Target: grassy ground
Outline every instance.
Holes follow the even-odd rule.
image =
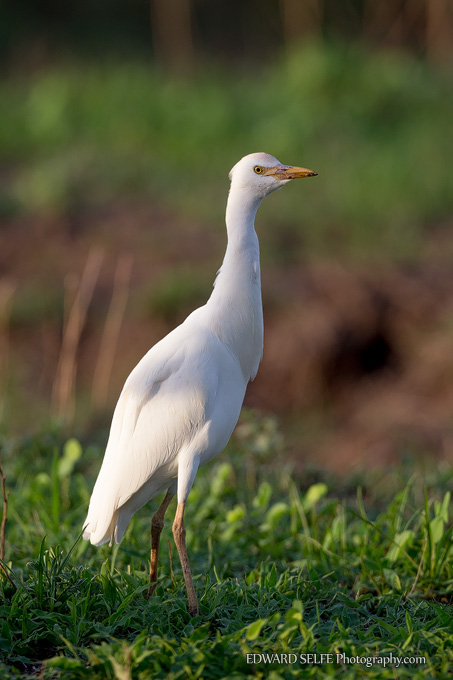
[[[74,678],[287,678],[300,676],[302,663],[247,664],[247,654],[344,653],[348,656],[424,656],[427,663],[368,667],[364,664],[303,664],[306,677],[446,677],[453,658],[450,498],[452,475],[450,465],[426,478],[427,490],[410,465],[402,472],[387,470],[381,481],[371,476],[345,484],[311,475],[301,483],[280,465],[280,439],[271,422],[248,418],[225,455],[199,473],[187,510],[188,544],[202,613],[194,621],[188,616],[182,576],[174,547],[170,554],[164,533],[159,586],[153,599],[145,601],[151,506],[136,514],[120,547],[96,549],[77,539],[104,448],[100,444],[66,443],[58,432],[15,441],[6,435],[1,442],[9,499],[5,552],[8,577],[2,576],[0,610],[0,680],[13,677]],[[16,258],[3,254],[2,273],[19,283],[11,316],[29,342],[31,322],[43,337],[49,317],[44,288],[56,260],[65,272],[73,272],[75,244],[82,233],[83,247],[107,239],[86,216],[120,198],[152,206],[184,224],[198,224],[205,235],[222,224],[229,168],[248,151],[267,150],[286,162],[308,165],[320,173],[308,186],[303,204],[295,186],[288,188],[285,200],[270,200],[262,219],[263,262],[280,266],[320,254],[343,261],[349,257],[418,259],[427,233],[448,223],[453,204],[448,140],[453,112],[451,76],[404,57],[367,55],[353,49],[307,50],[259,74],[205,73],[189,84],[165,79],[142,63],[67,66],[29,76],[4,78],[0,84],[0,214],[6,254],[10,239],[19,238]],[[70,253],[62,260],[58,238],[44,228],[30,262],[24,264],[20,251],[50,215],[68,239]],[[160,315],[164,317],[188,276],[163,288]],[[62,282],[52,281],[47,290],[55,291],[54,316],[62,317]],[[39,292],[24,306],[24,282]],[[36,421],[37,407],[21,408],[28,420]],[[37,282],[40,261],[50,273]],[[135,250],[149,252],[138,239]]]
[[[150,508],[145,508],[134,518],[120,547],[96,549],[77,539],[103,449],[94,443],[83,448],[73,439],[63,445],[61,435],[49,433],[20,442],[3,439],[3,466],[8,475],[9,502],[5,557],[9,579],[2,578],[0,645],[3,659],[0,677],[87,678],[195,678],[300,677],[302,665],[305,677],[446,678],[453,659],[452,600],[453,584],[451,531],[449,527],[451,468],[432,475],[427,492],[416,474],[403,486],[396,473],[388,470],[384,476],[364,479],[356,493],[356,481],[329,486],[321,481],[301,487],[289,471],[274,463],[281,442],[274,423],[248,414],[225,454],[199,473],[187,508],[187,536],[201,615],[192,620],[187,613],[185,591],[176,551],[167,547],[168,526],[164,529],[159,584],[155,595],[146,602]],[[309,653],[370,657],[376,656],[375,662],[312,663]],[[247,654],[292,654],[298,657],[276,658],[268,665],[257,655],[247,664]],[[383,669],[383,657],[407,657],[396,671],[395,661]],[[422,656],[427,660],[422,665],[408,659]]]

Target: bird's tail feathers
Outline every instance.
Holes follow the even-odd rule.
[[[133,513],[125,511],[124,508],[120,508],[111,513],[106,513],[105,517],[110,517],[111,519],[100,521],[90,517],[89,511],[84,527],[83,539],[90,541],[93,545],[98,546],[108,542],[112,545],[121,541],[132,516]]]
[[[111,546],[114,542],[118,543],[117,533],[118,510],[104,514],[102,519],[94,517],[89,511],[84,527],[83,539],[90,541],[94,546],[99,546],[109,541]]]

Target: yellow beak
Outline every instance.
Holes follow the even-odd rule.
[[[273,176],[279,180],[292,180],[290,179],[309,177],[318,175],[318,173],[312,170],[306,168],[294,166],[287,166],[279,165],[268,169],[264,174]]]

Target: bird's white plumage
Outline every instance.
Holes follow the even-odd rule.
[[[225,447],[238,420],[247,384],[256,374],[263,350],[263,327],[258,240],[254,228],[255,215],[262,198],[290,180],[278,180],[271,176],[258,176],[254,170],[257,164],[270,168],[281,164],[269,154],[250,154],[237,163],[230,173],[231,185],[226,216],[228,243],[224,261],[216,279],[213,292],[207,303],[192,313],[181,325],[150,349],[128,377],[116,407],[103,463],[93,491],[84,528],[84,537],[97,546],[107,541],[120,541],[133,514],[149,500],[166,489],[177,490],[179,503],[186,500],[199,466],[209,461]]]
[[[102,467],[94,489],[86,523],[85,534],[95,545],[110,540],[120,541],[132,514],[149,500],[170,486],[178,476],[178,496],[186,497],[199,465],[205,463],[225,446],[237,421],[245,390],[245,384],[237,362],[223,343],[206,328],[198,325],[195,316],[190,318],[149,351],[136,367],[127,380],[115,410],[109,439]]]

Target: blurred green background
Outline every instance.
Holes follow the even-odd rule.
[[[246,405],[279,416],[288,456],[297,461],[311,460],[338,470],[426,454],[451,460],[453,444],[453,234],[452,229],[453,11],[448,1],[332,0],[264,0],[236,1],[165,0],[63,4],[53,0],[4,1],[0,37],[0,409],[5,431],[29,432],[56,418],[78,434],[106,428],[124,379],[144,352],[208,296],[225,248],[224,213],[230,167],[247,152],[267,151],[282,161],[314,168],[320,176],[272,196],[260,210],[256,224],[261,244],[266,335],[263,365],[248,393]]]

